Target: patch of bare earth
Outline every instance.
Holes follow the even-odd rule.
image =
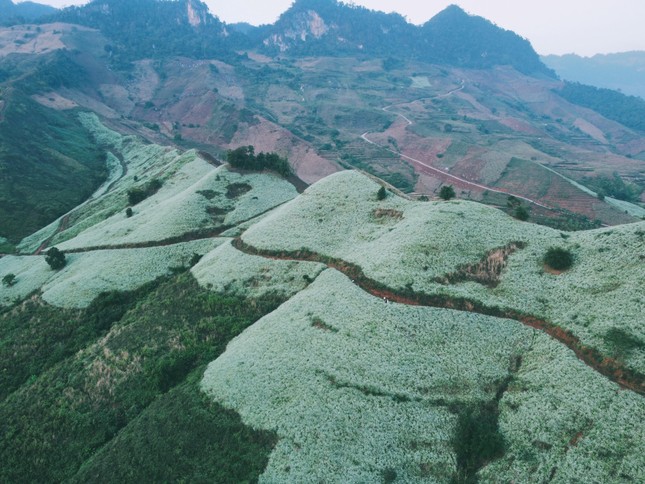
[[[72,100],[64,97],[59,94],[54,92],[49,92],[51,93],[33,95],[32,99],[44,106],[57,110],[65,110],[72,109],[78,107],[78,104]]]
[[[239,129],[227,147],[233,149],[240,146],[253,145],[256,152],[275,152],[287,157],[297,176],[302,180],[310,184],[338,171],[339,167],[335,163],[320,156],[310,145],[296,137],[287,130],[263,118],[257,117],[259,121],[256,125],[245,125]]]
[[[469,264],[458,267],[456,271],[435,279],[436,282],[443,284],[454,284],[469,281],[476,282],[491,288],[495,287],[500,283],[502,271],[506,267],[509,256],[515,252],[526,247],[526,243],[520,241],[516,242],[512,242],[503,247],[495,249],[489,252],[477,264]]]
[[[389,223],[395,223],[403,219],[404,216],[402,211],[397,210],[393,209],[384,209],[380,208],[374,210],[372,214],[375,219],[380,223],[386,224]]]

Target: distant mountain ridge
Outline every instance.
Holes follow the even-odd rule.
[[[639,96],[645,100],[645,51],[633,51],[629,52],[610,54],[599,54],[592,57],[583,57],[573,54],[569,54],[561,56],[551,55],[542,57],[542,61],[548,66],[556,71],[559,76],[566,80],[590,84],[598,87],[619,90],[626,94]]]
[[[460,67],[479,68],[488,68],[498,65],[510,65],[522,73],[544,75],[555,78],[554,73],[543,64],[529,42],[512,32],[500,28],[484,18],[470,15],[456,5],[451,5],[420,27],[410,24],[400,15],[395,13],[387,14],[333,0],[297,0],[268,30],[268,34],[263,40],[263,47],[267,53],[286,53],[294,55],[331,55],[341,52],[396,56],[405,59],[414,59]]]
[[[95,0],[87,5],[65,9],[49,19],[84,25],[98,29],[115,42],[119,54],[128,60],[167,55],[182,55],[199,58],[230,56],[239,49],[257,49],[268,55],[311,56],[330,56],[364,54],[379,57],[395,57],[402,60],[418,60],[460,67],[487,69],[498,65],[510,65],[521,73],[554,78],[555,74],[542,63],[528,41],[514,33],[500,28],[484,18],[470,15],[454,4],[420,27],[409,23],[404,17],[396,13],[389,14],[333,0],[297,0],[274,24],[258,27],[233,25],[229,27],[208,11],[208,7],[199,0],[162,1],[154,0]]]
[[[162,1],[154,0],[95,0],[86,5],[67,8],[47,20],[79,24],[98,29],[113,42],[111,55],[124,62],[144,58],[155,58],[177,55],[197,58],[216,57],[226,57],[234,52],[230,43],[240,35],[235,32],[231,34],[220,20],[209,12],[207,5],[199,0]]]
[[[32,21],[43,16],[55,13],[57,9],[51,6],[28,1],[15,4],[10,0],[0,0],[0,22],[9,22]]]

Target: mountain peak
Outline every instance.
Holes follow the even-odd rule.
[[[427,22],[421,27],[425,52],[421,55],[425,60],[463,67],[478,68],[487,68],[497,65],[508,65],[525,74],[538,74],[555,77],[554,73],[543,64],[529,42],[512,31],[501,28],[485,18],[469,14],[457,5],[450,5]]]

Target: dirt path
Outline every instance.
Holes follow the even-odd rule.
[[[469,181],[460,177],[451,174],[437,168],[422,161],[403,154],[397,151],[391,149],[387,146],[380,145],[368,138],[370,132],[366,132],[360,136],[364,141],[387,151],[413,163],[421,171],[431,175],[437,175],[441,178],[450,180],[460,187],[487,191],[500,194],[509,195],[535,205],[549,210],[553,210],[553,208],[518,194]],[[418,99],[409,103],[400,103],[403,104],[411,104],[425,100],[444,98],[462,90],[465,88],[465,81],[462,80],[461,86],[446,93],[432,97]],[[414,124],[412,120],[400,113],[398,113],[390,110],[398,105],[385,106],[382,110],[400,117],[410,126]]]
[[[603,355],[596,349],[585,345],[573,333],[543,319],[514,310],[485,305],[479,301],[436,294],[434,295],[416,292],[412,290],[396,291],[375,280],[368,278],[359,266],[339,259],[324,256],[305,250],[293,252],[276,252],[258,249],[246,244],[239,237],[233,240],[233,245],[239,250],[245,253],[280,260],[319,262],[339,271],[351,279],[353,283],[375,297],[382,298],[385,304],[391,301],[404,304],[457,310],[515,320],[527,326],[544,332],[571,349],[581,361],[594,370],[624,388],[645,396],[645,375],[639,373],[626,367],[623,363]]]

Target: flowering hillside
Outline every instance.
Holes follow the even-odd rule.
[[[645,312],[645,272],[642,267],[645,256],[645,222],[585,232],[567,233],[541,226],[520,222],[490,207],[466,201],[436,202],[412,202],[390,194],[380,202],[377,196],[379,185],[357,172],[342,172],[331,176],[309,188],[304,194],[258,222],[242,236],[242,240],[253,247],[278,253],[303,250],[357,264],[367,277],[397,291],[465,298],[487,306],[510,310],[542,318],[575,334],[583,343],[624,362],[631,368],[645,374],[645,329],[642,317]],[[550,272],[543,259],[549,247],[562,247],[573,255],[574,263],[571,269],[562,273]],[[481,263],[483,267],[495,266],[495,255],[510,245],[516,246],[497,263],[499,273],[468,276]],[[481,282],[489,275],[491,279],[489,284]]]
[[[333,479],[339,482],[374,482],[389,474],[404,482],[449,481],[454,474],[473,477],[479,467],[464,465],[470,454],[454,436],[471,438],[463,426],[474,415],[481,419],[490,418],[494,423],[479,436],[493,442],[503,440],[495,462],[481,471],[481,478],[501,481],[547,479],[556,467],[559,480],[568,481],[583,472],[600,482],[609,482],[620,472],[638,481],[645,477],[641,459],[645,450],[639,423],[645,416],[645,400],[631,392],[619,392],[617,386],[588,368],[568,350],[541,333],[514,321],[447,310],[400,305],[370,296],[337,271],[327,270],[310,286],[232,341],[224,354],[208,366],[201,387],[218,402],[239,412],[245,423],[257,428],[276,431],[279,439],[260,482],[300,482]],[[612,469],[593,456],[603,449],[621,457],[621,466]]]

